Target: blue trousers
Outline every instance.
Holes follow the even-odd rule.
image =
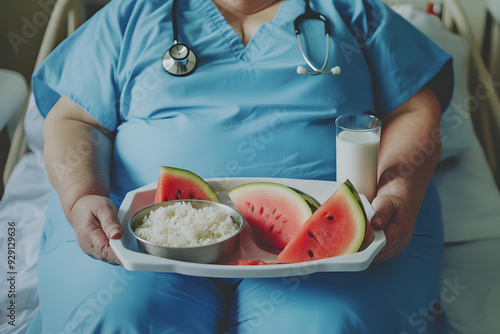
[[[248,279],[215,279],[167,273],[133,272],[92,259],[82,252],[77,243],[75,233],[65,219],[56,194],[51,198],[39,256],[38,276],[39,310],[27,333],[197,333],[322,333],[375,333],[388,334],[429,333],[444,334],[449,332],[445,311],[439,302],[443,233],[439,200],[435,187],[431,185],[428,190],[409,245],[398,258],[379,264],[373,264],[362,272],[323,273],[282,278]]]

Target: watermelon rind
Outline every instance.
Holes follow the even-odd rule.
[[[359,250],[361,250],[366,249],[373,239],[373,230],[371,226],[362,201],[359,194],[354,186],[348,178],[344,183],[349,189],[355,198],[359,205],[362,211],[365,218],[365,235]]]
[[[312,213],[313,212],[321,206],[321,202],[320,204],[315,198],[308,194],[298,189],[291,187],[290,188],[296,192],[304,199],[311,209]]]
[[[199,199],[211,201],[221,203],[220,199],[216,193],[212,188],[205,180],[195,173],[185,169],[178,168],[167,166],[162,166],[160,169],[160,174],[157,187],[157,192],[155,195],[155,203],[164,201],[164,197],[157,194],[162,191],[161,186],[161,182],[162,178],[166,178],[171,177],[176,179],[175,182],[182,182],[182,180],[186,180],[186,182],[189,182],[190,186],[194,185],[197,191],[203,194],[203,198],[171,198],[171,200],[178,199]]]
[[[365,212],[364,206],[358,192],[354,186],[348,178],[344,183],[345,185],[350,191],[359,205],[367,222],[368,222],[366,211]]]
[[[348,189],[345,192],[351,195],[353,200],[352,206],[353,214],[357,210],[360,215],[360,219],[362,216],[363,222],[363,227],[360,231],[358,238],[359,242],[357,243],[352,244],[353,247],[346,253],[354,253],[358,251],[362,244],[365,236],[367,220],[366,218],[367,216],[362,202],[358,192],[357,191],[350,181],[351,180],[347,180],[343,183],[342,187],[346,187]]]

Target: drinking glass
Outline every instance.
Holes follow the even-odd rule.
[[[349,179],[359,193],[364,194],[371,203],[375,196],[377,187],[377,173],[378,157],[381,129],[381,120],[373,115],[361,114],[339,116],[335,121],[336,127],[336,156],[337,182],[343,182]]]

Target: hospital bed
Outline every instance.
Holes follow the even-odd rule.
[[[497,90],[500,85],[492,81],[462,8],[456,0],[445,0],[442,4],[442,19],[425,13],[427,1],[386,1],[399,13],[452,55],[455,61],[456,81],[454,98],[442,120],[443,140],[443,154],[435,173],[435,178],[442,202],[446,241],[439,306],[432,301],[418,309],[408,319],[415,327],[415,332],[421,332],[431,320],[446,310],[453,333],[498,333],[500,326],[500,261],[500,198],[498,187],[500,164],[498,138],[500,126],[500,105]],[[23,333],[37,308],[37,255],[48,195],[51,189],[44,169],[42,129],[43,120],[28,89],[20,83],[19,88],[20,101],[12,109],[12,120],[20,119],[14,132],[5,137],[10,148],[4,172],[5,189],[0,205],[0,219],[2,226],[0,233],[0,274],[0,333]],[[73,0],[58,0],[47,28],[36,64],[37,67],[63,37],[73,32],[82,21],[81,1]],[[15,327],[8,323],[12,318],[12,312],[6,308],[15,300]],[[7,293],[12,287],[7,279],[15,277],[15,299]],[[8,261],[8,247],[15,251],[15,263]],[[9,234],[12,230],[15,240],[15,250],[9,243]],[[11,130],[13,121],[1,123],[10,124]]]

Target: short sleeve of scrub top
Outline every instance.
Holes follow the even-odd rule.
[[[351,31],[360,49],[343,44],[343,51],[348,59],[351,53],[363,52],[369,69],[372,74],[376,109],[381,115],[389,112],[407,100],[421,89],[427,83],[439,99],[443,112],[450,101],[453,88],[453,71],[450,57],[435,45],[430,46],[428,38],[396,13],[388,8],[379,1],[363,1],[364,6],[345,6],[351,8],[352,12],[344,11],[344,19],[351,19]]]
[[[95,118],[108,129],[114,131],[118,124],[116,115],[119,109],[118,99],[120,91],[117,73],[117,69],[120,58],[121,48],[127,24],[127,19],[135,1],[123,0],[121,1],[113,1],[87,21],[74,33],[60,44],[49,56],[33,76],[33,88],[37,105],[43,115],[46,116],[50,110],[62,95],[66,95]]]
[[[211,0],[179,0],[177,15],[180,43],[186,44],[197,54],[199,62],[195,73],[185,77],[174,77],[165,72],[161,65],[161,58],[173,43],[171,8],[173,0],[112,0],[109,4],[55,50],[35,73],[33,79],[34,94],[42,114],[46,115],[61,94],[67,95],[109,129],[115,131],[111,188],[117,202],[129,191],[157,180],[159,167],[165,165],[188,169],[203,177],[278,177],[335,180],[335,118],[341,114],[370,113],[382,116],[407,100],[427,84],[432,87],[444,107],[448,104],[452,89],[451,58],[420,32],[378,0],[310,0],[312,9],[328,17],[331,26],[329,67],[341,66],[341,75],[301,75],[296,73],[297,66],[307,66],[302,58],[293,26],[294,19],[304,12],[305,0],[287,0],[282,2],[275,18],[261,26],[246,47]],[[305,21],[301,26],[305,50],[314,64],[323,64],[326,48],[324,26],[321,22]]]

